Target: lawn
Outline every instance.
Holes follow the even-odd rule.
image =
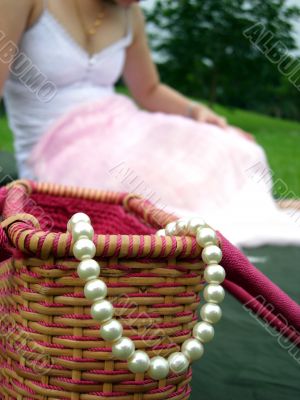
[[[232,125],[236,125],[253,134],[258,142],[263,146],[267,154],[273,174],[274,180],[278,182],[283,181],[289,192],[291,197],[295,197],[300,198],[300,123],[273,118],[258,114],[253,112],[249,112],[236,109],[230,109],[220,106],[216,106],[215,110],[222,115],[225,116]],[[0,119],[0,150],[13,151],[12,136],[7,124],[6,118],[3,115]],[[280,194],[279,189],[279,185],[275,185],[274,193],[277,198]]]
[[[13,151],[12,135],[10,130],[7,124],[7,122],[6,118],[2,115],[0,117],[0,150],[11,151]]]
[[[300,198],[300,123],[273,118],[252,112],[237,110],[231,110],[217,105],[216,111],[225,116],[231,124],[238,126],[254,135],[258,143],[262,145],[266,152],[271,168],[273,175],[273,180],[278,183],[274,188],[274,193],[276,197],[280,197],[280,182],[284,182],[284,186],[287,187],[291,197],[295,197]]]

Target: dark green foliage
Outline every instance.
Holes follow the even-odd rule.
[[[0,99],[0,117],[5,114],[5,110],[3,101]]]
[[[159,67],[163,81],[177,88],[188,95],[208,99],[212,104],[218,102],[232,106],[255,110],[277,116],[300,119],[300,93],[278,69],[278,62],[273,62],[281,59],[285,53],[289,54],[297,48],[292,33],[294,18],[299,17],[300,9],[288,6],[286,0],[163,0],[159,0],[151,11],[146,12],[149,23],[155,25],[150,39],[153,47],[160,57]],[[256,45],[250,42],[257,42],[262,33],[263,40]],[[300,66],[300,60],[294,60],[296,65]],[[300,89],[300,71],[298,84]]]

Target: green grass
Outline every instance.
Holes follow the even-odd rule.
[[[289,193],[287,197],[295,197],[300,198],[300,123],[270,117],[251,112],[239,110],[230,110],[220,106],[216,106],[215,110],[226,117],[231,124],[238,126],[254,135],[258,143],[265,149],[272,172],[274,183],[274,193],[276,197],[285,197],[287,192]],[[285,189],[281,189],[284,185]]]
[[[300,198],[300,123],[273,118],[255,113],[234,109],[230,109],[220,106],[216,106],[214,110],[226,117],[231,124],[238,126],[254,135],[258,143],[262,145],[266,152],[273,174],[274,181],[279,183],[274,188],[274,195],[280,197],[280,186],[279,182],[283,181],[289,192],[289,197],[295,197]],[[5,117],[0,117],[0,150],[13,151],[12,136],[7,124]]]
[[[13,145],[12,134],[8,126],[6,118],[4,116],[0,116],[0,150],[3,150],[12,152],[13,150]]]

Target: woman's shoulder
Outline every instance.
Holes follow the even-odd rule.
[[[142,30],[144,29],[145,22],[145,18],[142,9],[139,4],[132,4],[129,11],[131,15],[132,24],[134,32],[137,34]]]
[[[130,7],[130,9],[134,19],[137,21],[144,21],[144,15],[141,6],[138,4],[132,4]]]
[[[133,23],[137,24],[143,22],[144,22],[144,15],[141,6],[138,4],[132,4],[129,6],[123,6],[112,3],[109,3],[109,7],[111,7],[113,9],[117,10],[120,15],[124,14],[124,10],[128,15],[130,15],[133,21]]]
[[[113,3],[109,3],[109,7],[115,11],[120,22],[123,21],[124,17],[124,13],[127,15],[128,21],[132,29],[133,35],[134,37],[141,33],[141,31],[143,31],[145,23],[145,18],[142,9],[139,4],[132,4],[129,6],[124,6]]]
[[[2,22],[4,23],[8,21],[13,21],[15,26],[25,26],[25,30],[29,25],[34,12],[43,0],[0,0],[0,14],[3,20]]]
[[[35,24],[38,20],[43,12],[44,8],[44,0],[29,0],[29,1],[31,4],[31,8],[29,16],[27,23],[27,28],[29,28]]]

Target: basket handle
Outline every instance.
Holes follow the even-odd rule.
[[[139,217],[145,222],[156,228],[160,228],[165,227],[169,223],[174,221],[179,218],[174,214],[168,213],[158,208],[145,198],[144,197],[134,193],[129,193],[124,197],[123,201],[123,205],[126,210],[133,213]]]
[[[29,195],[33,189],[33,182],[22,180],[18,180],[0,189],[0,216],[1,214],[3,219],[0,223],[0,249],[5,248],[9,241],[8,229],[15,223],[20,223],[28,225],[29,230],[33,228],[40,229],[40,225],[37,219],[33,215],[23,212],[24,210],[25,197]]]
[[[1,196],[3,204],[1,208],[3,217],[5,219],[24,213],[24,207],[26,200],[26,198],[30,195],[34,188],[34,183],[29,181],[23,180],[19,180],[13,182],[5,187],[4,195]]]
[[[254,314],[262,319],[298,346],[300,346],[300,305],[295,302],[284,292],[261,272],[252,265],[246,256],[244,256],[241,252],[219,233],[222,245],[221,247],[223,254],[222,264],[226,271],[226,279],[223,286],[244,305],[244,309],[253,310]]]

